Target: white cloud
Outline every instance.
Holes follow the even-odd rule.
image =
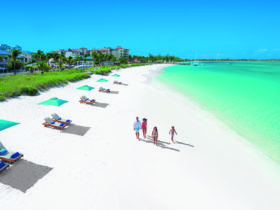
[[[262,48],[264,49],[259,49],[255,51],[258,53],[263,53],[269,51],[267,48]]]

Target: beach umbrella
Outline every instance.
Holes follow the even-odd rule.
[[[97,80],[97,82],[108,82],[108,80],[102,78],[102,79]]]
[[[46,105],[59,106],[64,105],[62,104],[69,102],[65,100],[64,100],[54,97],[55,98],[51,98],[48,100],[44,101],[38,104],[41,105]]]
[[[115,77],[119,77],[121,76],[117,74],[115,74],[111,76]]]
[[[14,122],[0,119],[0,131],[1,131],[8,128],[16,125],[20,123],[18,123]]]
[[[83,90],[90,91],[95,88],[87,85],[83,85],[85,86],[82,86],[76,89]]]

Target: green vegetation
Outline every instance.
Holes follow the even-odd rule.
[[[179,61],[182,60],[181,58],[174,56],[167,55],[163,56],[159,54],[160,55],[154,56],[156,55],[149,54],[149,56],[148,57],[142,56],[133,55],[132,57],[130,54],[129,59],[129,61],[140,61],[142,63],[146,63],[144,62],[149,63],[149,62],[156,63],[162,63],[166,62],[168,63],[172,62],[171,63],[175,61]]]
[[[62,85],[67,83],[85,79],[91,77],[85,72],[90,71],[96,74],[107,74],[114,70],[119,69],[146,65],[150,65],[152,63],[145,63],[127,64],[115,65],[101,66],[100,69],[93,67],[89,69],[79,70],[66,70],[62,71],[48,72],[49,67],[45,61],[38,61],[37,64],[40,70],[45,71],[45,74],[35,73],[37,74],[20,75],[8,76],[4,77],[0,77],[0,102],[10,97],[19,96],[23,94],[32,96],[36,95],[39,91],[44,90],[57,85]]]
[[[39,73],[40,74],[18,75],[12,76],[0,77],[0,100],[5,100],[5,98],[16,96],[19,96],[23,94],[30,95],[32,96],[37,94],[41,90],[45,90],[49,88],[57,85],[61,85],[79,80],[85,79],[91,77],[83,70],[66,70],[68,71],[47,72],[43,75]]]
[[[11,53],[10,58],[10,64],[8,64],[8,68],[12,68],[13,65],[14,74],[16,75],[16,71],[17,67],[19,69],[21,67],[21,63],[19,62],[17,58],[18,58],[18,57],[21,53],[18,49],[14,49],[9,53]],[[20,65],[15,65],[18,63]]]
[[[88,70],[96,74],[102,74],[102,75],[110,73],[113,70],[117,70],[117,69],[133,67],[140,66],[149,65],[152,63],[139,63],[135,64],[125,64],[115,65],[101,66],[99,70],[97,67],[93,67],[86,70]]]

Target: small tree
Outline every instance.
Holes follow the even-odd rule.
[[[75,59],[75,61],[81,61],[81,57],[80,56],[76,56]]]
[[[23,65],[17,58],[15,62],[11,59],[10,59],[7,64],[8,70],[14,70],[15,72],[15,68],[17,70],[21,68],[22,68]]]
[[[11,52],[11,53],[10,57],[13,63],[14,75],[16,75],[16,65],[17,57],[22,53],[17,49],[13,49]]]
[[[38,63],[37,61],[37,65],[39,69],[40,71],[41,69],[42,74],[46,71],[48,71],[52,68],[46,63],[48,62],[43,61],[39,61]]]
[[[119,62],[122,64],[128,64],[128,60],[125,58],[123,57],[119,59]]]

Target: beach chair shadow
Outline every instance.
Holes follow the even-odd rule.
[[[114,83],[114,84],[119,85],[128,86],[128,84],[124,83],[118,84]]]
[[[28,161],[23,159],[22,159],[16,162],[6,170],[1,173],[0,176],[0,183],[7,185],[11,187],[19,190],[25,193],[25,192],[33,186],[38,180],[42,178],[53,169],[49,167],[37,164]]]
[[[178,150],[178,149],[166,146],[166,144],[171,144],[169,143],[158,140],[157,142],[157,146],[158,146],[164,149],[168,149],[173,151],[180,152],[180,150]],[[154,144],[154,143],[151,137],[148,137],[146,140],[141,138],[140,137],[140,141],[146,142],[147,143]]]
[[[71,124],[67,127],[65,129],[61,130],[61,133],[65,133],[72,134],[76,135],[83,136],[87,133],[90,128],[91,127],[82,126],[78,125],[71,123],[73,124]]]
[[[109,94],[119,94],[119,91],[110,91]]]
[[[96,102],[93,104],[91,105],[97,107],[101,108],[105,108],[110,104],[106,103]]]

